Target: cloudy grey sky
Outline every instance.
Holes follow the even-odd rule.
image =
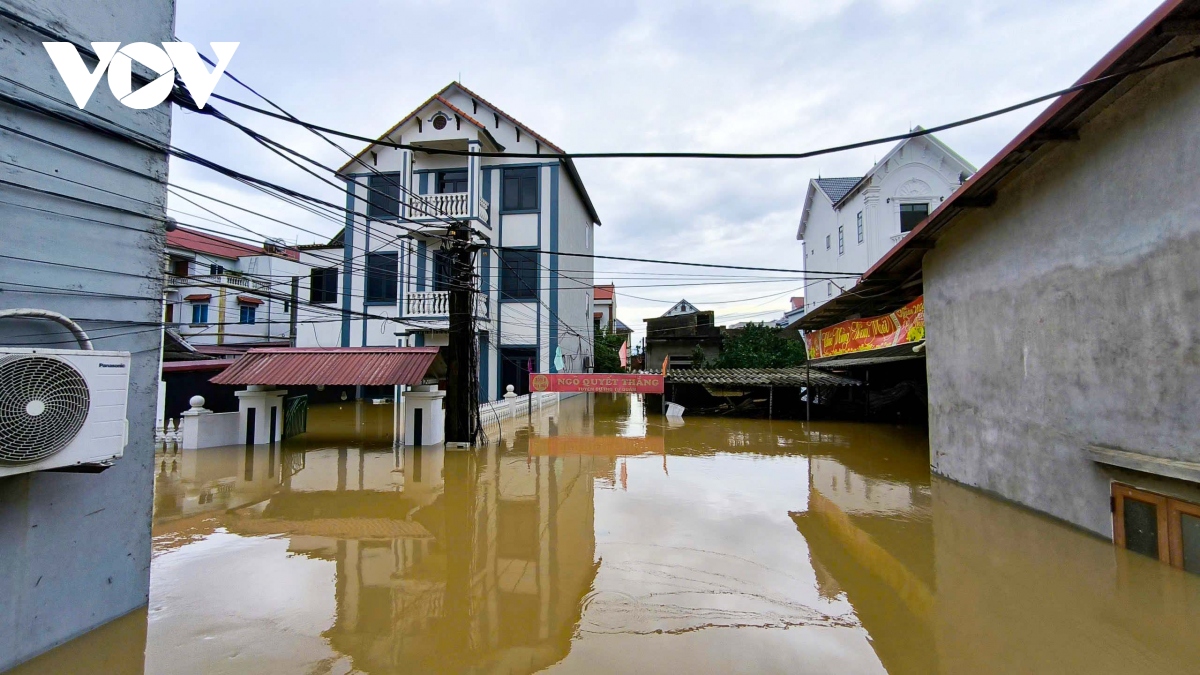
[[[310,121],[374,138],[448,82],[460,81],[568,151],[801,151],[897,133],[962,118],[1068,86],[1159,4],[1154,0],[809,0],[541,2],[360,1],[356,2],[178,0],[176,35],[207,52],[208,41],[239,41],[229,70],[295,114]],[[580,160],[578,166],[603,222],[596,237],[597,253],[786,268],[802,267],[801,244],[794,239],[807,180],[818,175],[862,175],[887,146],[798,161],[662,160]],[[727,322],[778,317],[803,284],[800,280],[679,287],[645,287],[690,279],[648,281],[645,272],[682,274],[686,269],[596,261],[597,281],[616,280],[620,319],[638,331],[682,296]],[[341,203],[338,194],[213,119],[179,112],[174,121],[175,144],[244,171]],[[174,161],[171,180],[266,212],[329,237],[338,226],[187,164]],[[1041,109],[1037,108],[941,134],[940,138],[980,167]],[[256,117],[235,115],[269,135],[336,167],[345,160],[339,152],[302,129]],[[223,209],[250,228],[302,244],[317,237]],[[248,94],[225,78],[216,91],[248,101]],[[174,199],[171,205],[196,214],[197,209]]]

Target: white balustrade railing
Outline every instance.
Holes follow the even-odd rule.
[[[514,393],[510,384],[509,389],[502,400],[481,404],[479,408],[481,426],[486,429],[500,425],[505,420],[520,418],[529,415],[533,411],[540,411],[544,408],[558,404],[560,400],[560,394],[555,392],[548,392],[536,393],[519,396]]]
[[[406,293],[404,299],[404,316],[409,317],[436,317],[449,316],[449,291],[419,291]],[[488,297],[484,294],[478,292],[475,296],[475,317],[485,318],[489,317],[489,306]]]
[[[184,277],[171,275],[167,276],[168,285],[178,287],[193,285],[221,285],[254,291],[271,289],[269,283],[243,276],[224,274],[217,275],[197,275]]]
[[[462,192],[460,193],[447,193],[423,195],[414,199],[412,207],[415,216],[419,218],[424,217],[437,218],[441,217],[460,218],[471,217],[469,193]],[[485,222],[489,222],[489,205],[486,199],[479,198],[478,203],[478,217]]]

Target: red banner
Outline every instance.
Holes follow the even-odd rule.
[[[805,338],[809,359],[825,358],[921,341],[925,339],[924,305],[922,296],[890,314],[842,322],[829,327],[806,333]]]
[[[601,393],[645,393],[662,394],[664,390],[664,375],[567,373],[552,374],[530,373],[529,388],[534,392],[578,392]]]

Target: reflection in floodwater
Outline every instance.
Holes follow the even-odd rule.
[[[957,485],[930,478],[925,441],[921,431],[874,425],[687,418],[681,426],[645,412],[633,396],[578,397],[490,432],[493,442],[478,453],[446,452],[440,447],[392,449],[389,407],[347,404],[310,412],[310,432],[279,447],[257,446],[178,452],[166,447],[157,456],[151,606],[29,663],[22,672],[96,672],[136,673],[648,672],[1160,672],[1194,672],[1200,660],[1200,579]]]

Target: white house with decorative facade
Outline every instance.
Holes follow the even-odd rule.
[[[586,372],[592,366],[593,310],[592,259],[556,254],[591,252],[599,219],[572,161],[553,156],[563,150],[459,83],[451,83],[382,135],[380,142],[369,146],[339,170],[348,187],[346,228],[326,247],[301,251],[301,264],[313,266],[301,287],[304,315],[320,314],[320,305],[344,311],[339,321],[317,323],[299,333],[298,346],[448,345],[449,259],[443,252],[450,221],[470,223],[473,241],[483,246],[476,258],[480,292],[475,311],[480,344],[481,400],[497,400],[511,383],[520,394],[527,390],[528,372]],[[442,155],[439,151],[498,153],[494,156]]]
[[[251,347],[288,345],[290,336],[288,297],[288,277],[302,273],[296,250],[275,241],[256,246],[179,226],[167,234],[165,257],[166,287],[164,301],[164,319],[168,327],[174,328],[187,343],[201,352],[213,355],[234,355]]]
[[[804,248],[805,270],[863,274],[977,170],[932,134],[905,140],[897,144],[862,177],[817,178],[810,180],[797,235]],[[804,310],[807,314],[855,284],[856,278],[815,282],[806,289]]]

